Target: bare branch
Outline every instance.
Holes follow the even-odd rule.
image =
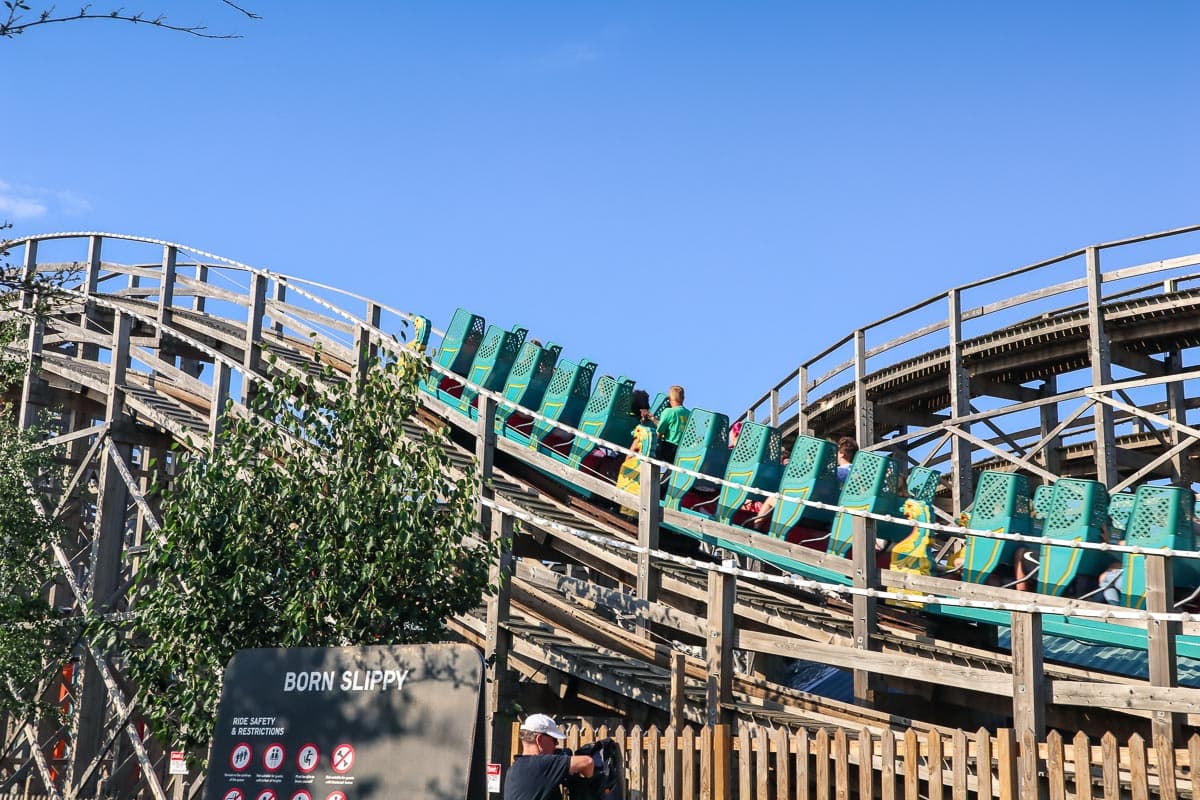
[[[232,33],[211,33],[205,25],[182,25],[169,23],[164,13],[148,18],[144,12],[128,13],[121,7],[108,11],[94,11],[91,4],[83,5],[77,13],[55,15],[55,7],[51,6],[35,13],[36,17],[28,18],[20,12],[33,12],[26,0],[7,0],[3,3],[8,13],[0,16],[0,38],[12,38],[35,26],[83,20],[111,20],[146,25],[208,39],[233,39],[242,38],[242,34]],[[220,1],[251,19],[262,19],[259,15],[228,0]]]
[[[245,15],[249,18],[254,20],[258,20],[262,19],[261,15],[255,13],[229,0],[220,0],[226,5]]]

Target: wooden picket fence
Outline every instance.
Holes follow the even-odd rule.
[[[943,733],[913,730],[881,734],[864,729],[856,734],[843,728],[794,730],[743,725],[735,731],[731,726],[668,728],[596,728],[586,725],[568,727],[567,748],[610,736],[622,745],[626,760],[628,800],[849,800],[984,800],[989,797],[1004,800],[1124,800],[1200,798],[1200,781],[1193,777],[1191,764],[1200,764],[1200,735],[1193,735],[1186,749],[1172,749],[1163,741],[1151,748],[1136,734],[1122,745],[1109,733],[1097,745],[1082,733],[1067,741],[1053,731],[1044,742],[1017,742],[1011,730]]]

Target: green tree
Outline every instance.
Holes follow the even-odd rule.
[[[33,430],[20,430],[14,417],[14,407],[4,399],[23,379],[27,365],[23,345],[31,320],[45,309],[45,298],[53,296],[64,273],[29,278],[8,263],[8,243],[0,240],[0,499],[0,591],[0,711],[12,712],[29,720],[54,711],[52,706],[40,702],[42,678],[66,661],[77,633],[78,622],[50,606],[49,589],[58,571],[51,546],[60,540],[61,528],[56,521],[40,514],[34,500],[53,464],[53,451],[38,448],[39,433]]]
[[[140,686],[144,713],[168,740],[197,750],[210,739],[223,667],[235,652],[243,648],[428,642],[442,638],[444,619],[477,607],[489,590],[489,568],[498,550],[477,535],[474,473],[453,478],[446,431],[418,433],[407,423],[417,410],[417,383],[425,365],[408,356],[372,366],[358,387],[325,369],[317,377],[279,377],[256,393],[248,419],[227,415],[228,425],[215,450],[182,457],[181,472],[162,494],[162,537],[140,569],[133,599],[133,647],[127,650],[128,675]]]
[[[7,416],[9,410],[0,404],[0,445],[0,529],[0,677],[0,711],[14,712],[26,718],[34,718],[52,708],[39,702],[41,682],[47,671],[64,663],[75,640],[77,625],[50,605],[47,593],[57,572],[50,544],[58,541],[61,531],[54,521],[43,518],[36,510],[31,493],[51,465],[51,452],[36,449],[37,435],[28,431],[19,431]]]

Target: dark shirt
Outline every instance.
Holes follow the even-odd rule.
[[[571,757],[564,754],[518,755],[509,770],[504,789],[504,800],[559,800],[561,796],[560,786],[566,781],[570,774]]]

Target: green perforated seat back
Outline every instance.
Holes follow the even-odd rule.
[[[722,485],[717,503],[716,518],[723,523],[730,523],[734,515],[751,496],[751,489],[767,489],[773,491],[777,489],[782,475],[782,439],[778,429],[760,423],[744,422],[735,446],[731,451],[724,476],[725,480],[739,484],[738,488]]]
[[[654,398],[650,405],[650,414],[656,418],[660,416],[662,412],[669,406],[669,395],[660,391]]]
[[[527,329],[516,327],[510,331],[503,330],[493,324],[488,329],[483,340],[478,349],[467,379],[469,383],[477,385],[488,391],[497,392],[503,388],[527,335]],[[461,395],[460,406],[463,411],[469,409],[478,391],[467,386]]]
[[[460,308],[456,311],[437,351],[435,362],[456,374],[466,376],[485,334],[485,318]]]
[[[802,501],[815,501],[830,504],[837,503],[839,488],[836,473],[837,447],[832,441],[801,435],[796,438],[779,486],[780,499],[773,510],[769,533],[775,538],[784,538],[794,526],[803,522],[830,522],[834,512],[805,506]]]
[[[505,399],[500,408],[498,424],[499,429],[518,406],[535,412],[540,406],[555,369],[555,364],[559,351],[545,348],[531,341],[525,341],[506,381],[503,394]]]
[[[1107,521],[1108,495],[1104,486],[1095,481],[1062,477],[1054,485],[1042,532],[1042,537],[1068,541],[1100,542],[1102,529]],[[1098,575],[1107,562],[1107,557],[1099,551],[1052,545],[1041,545],[1041,564],[1038,576],[1039,593],[1062,595],[1077,575]]]
[[[590,396],[593,377],[597,366],[595,362],[584,360],[577,363],[568,359],[561,359],[555,368],[538,410],[540,415],[571,427],[576,427]],[[533,426],[530,441],[531,446],[535,446],[556,430],[551,422],[537,420]]]
[[[692,411],[676,454],[674,465],[706,475],[722,477],[725,473],[730,451],[727,445],[729,428],[729,420],[725,414],[697,408]],[[680,503],[696,482],[696,477],[672,470],[667,492],[666,504],[669,508],[680,509]]]
[[[1190,490],[1178,487],[1144,485],[1137,488],[1125,531],[1126,544],[1147,547],[1163,547],[1182,550],[1195,550],[1193,527],[1194,496]]]
[[[935,498],[941,475],[940,471],[927,467],[917,466],[910,471],[906,484],[908,496],[921,501],[932,504]]]
[[[968,527],[975,530],[1021,534],[1029,534],[1031,530],[1030,510],[1031,502],[1027,477],[1018,474],[996,471],[982,471],[978,482]],[[999,564],[1011,565],[1019,544],[985,537],[968,535],[966,539],[963,567],[963,579],[968,582],[983,583]]]
[[[1043,523],[1049,513],[1053,489],[1053,484],[1041,484],[1034,490],[1031,509],[1031,515]]]
[[[632,440],[632,432],[637,420],[631,413],[631,399],[634,383],[628,379],[620,380],[606,375],[601,377],[586,406],[577,427],[582,432],[626,448]],[[574,441],[568,459],[568,465],[577,469],[582,461],[598,444],[592,440],[577,436]]]
[[[1194,525],[1194,496],[1190,490],[1179,487],[1143,485],[1137,489],[1126,529],[1126,545],[1190,551],[1195,550]],[[1124,604],[1136,608],[1145,608],[1146,581],[1145,556],[1127,553],[1123,557],[1125,572],[1123,577],[1122,598]],[[1170,561],[1176,586],[1191,588],[1200,584],[1200,562],[1194,559],[1174,558]]]
[[[1130,513],[1134,505],[1135,495],[1131,493],[1124,492],[1110,495],[1107,513],[1111,540],[1123,538],[1128,524]]]
[[[856,454],[849,473],[840,493],[838,504],[848,509],[899,516],[901,501],[898,493],[899,481],[898,471],[894,461],[888,454],[859,450]],[[853,516],[840,511],[835,517],[827,552],[844,557],[853,543]],[[908,535],[912,528],[897,524],[889,526],[881,522],[876,529],[878,537],[894,541]]]

